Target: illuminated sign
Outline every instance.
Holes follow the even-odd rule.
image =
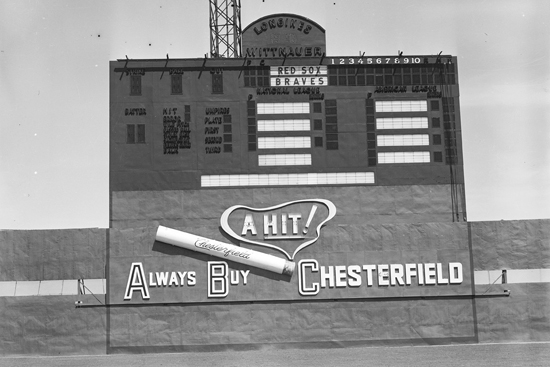
[[[327,66],[321,66],[318,65],[314,66],[286,66],[270,67],[270,84],[272,87],[299,86],[316,86],[316,87],[328,85],[328,73]]]

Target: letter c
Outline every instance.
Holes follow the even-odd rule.
[[[300,295],[305,296],[309,296],[318,295],[320,288],[318,282],[313,282],[309,288],[306,283],[305,274],[306,268],[310,268],[312,272],[319,272],[319,266],[317,261],[313,259],[305,259],[298,262],[298,266],[299,286],[299,291]]]

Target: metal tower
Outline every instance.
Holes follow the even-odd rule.
[[[210,0],[210,27],[211,31],[210,35],[211,53],[211,58],[237,58],[241,57],[241,17],[240,13],[241,7],[240,0]]]

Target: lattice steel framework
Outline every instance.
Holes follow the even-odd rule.
[[[211,57],[216,58],[220,57],[231,58],[237,58],[241,57],[241,17],[240,13],[241,7],[240,0],[210,0],[210,27],[211,31],[210,36],[211,52]]]

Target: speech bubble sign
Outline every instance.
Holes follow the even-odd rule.
[[[292,201],[264,208],[257,208],[241,205],[236,205],[225,210],[220,219],[222,229],[231,237],[242,242],[274,249],[284,254],[289,260],[293,260],[298,252],[313,244],[319,239],[322,227],[336,215],[336,207],[331,201],[324,199],[306,199]],[[241,228],[240,234],[236,232],[235,228]]]

